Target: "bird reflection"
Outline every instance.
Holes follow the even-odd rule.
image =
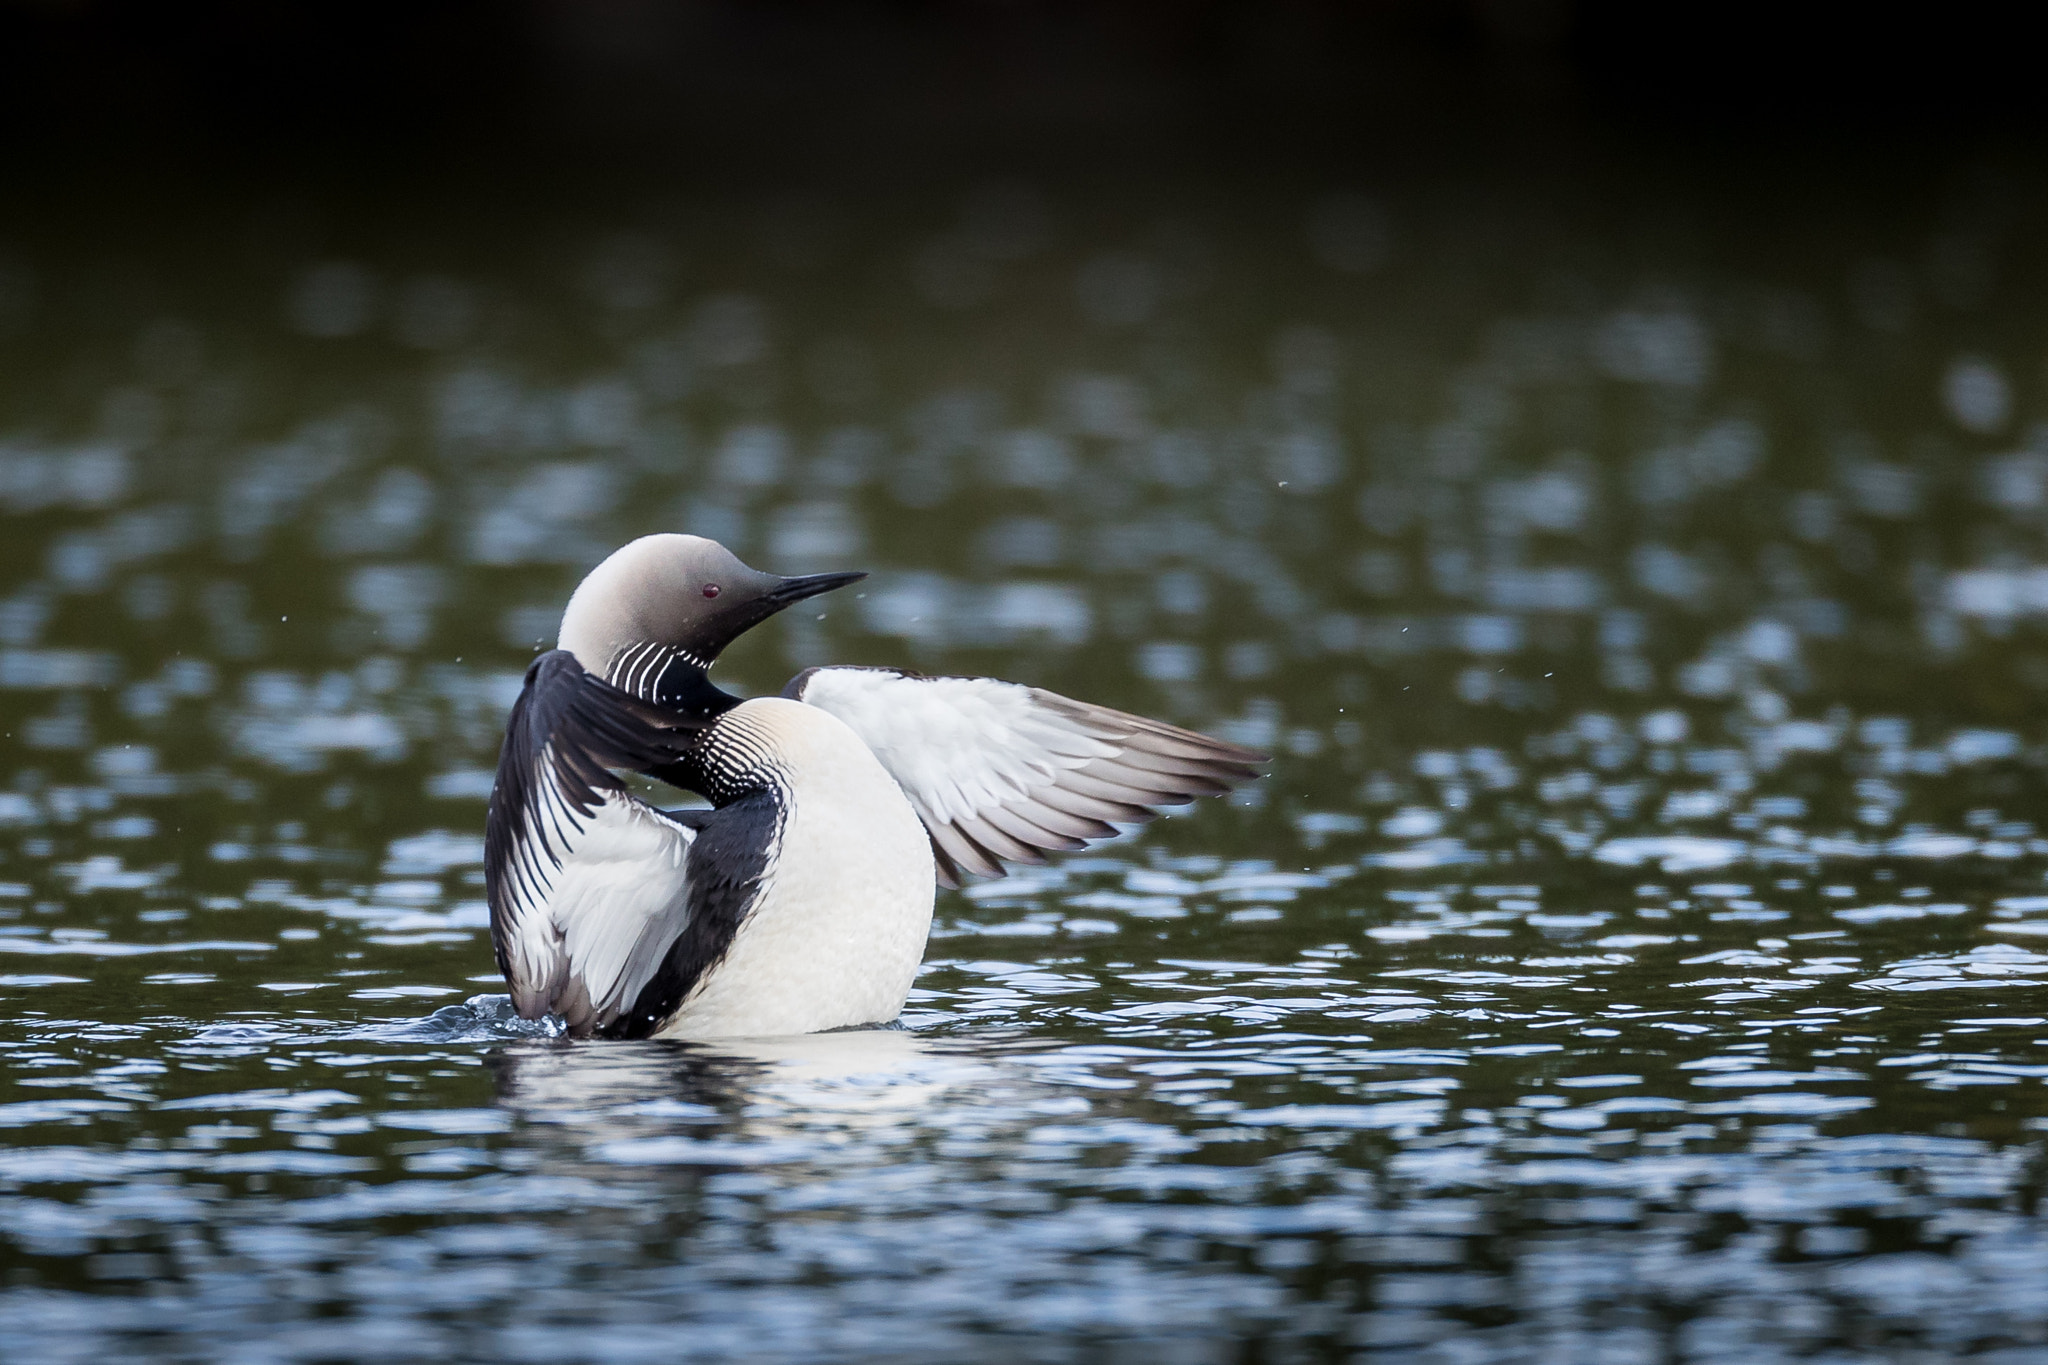
[[[499,1103],[531,1119],[600,1114],[658,1099],[701,1107],[719,1113],[736,1113],[749,1083],[760,1078],[765,1068],[745,1058],[685,1045],[646,1043],[572,1047],[548,1040],[522,1041],[487,1057]]]
[[[759,1040],[732,1040],[715,1043],[520,1041],[488,1057],[498,1102],[528,1123],[552,1129],[580,1145],[680,1134],[730,1144],[772,1144],[786,1156],[792,1143],[825,1146],[880,1129],[898,1130],[936,1116],[958,1097],[971,1096],[984,1105],[992,1092],[1039,1089],[1025,1072],[973,1045],[925,1038],[901,1029],[864,1029]]]

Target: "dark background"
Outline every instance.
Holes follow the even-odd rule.
[[[1208,164],[1252,168],[1519,160],[1607,146],[1851,157],[2031,140],[2048,118],[2035,24],[2012,6],[1959,5],[1880,15],[1873,8],[1488,0],[1081,3],[690,3],[679,0],[271,4],[248,0],[166,5],[140,0],[48,0],[0,8],[0,115],[15,193],[118,176],[291,179],[342,174],[495,176],[612,170],[727,177],[899,177],[986,169],[1101,171]]]

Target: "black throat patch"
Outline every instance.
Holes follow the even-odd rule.
[[[649,641],[623,646],[613,657],[606,669],[606,680],[616,687],[646,701],[692,719],[709,720],[738,705],[738,700],[708,681],[708,664],[679,646]]]

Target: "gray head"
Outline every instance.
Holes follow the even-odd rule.
[[[750,569],[718,542],[679,533],[641,537],[616,551],[590,572],[575,591],[564,612],[557,645],[574,653],[587,671],[603,676],[623,650],[650,643],[676,649],[701,668],[708,668],[723,648],[746,630],[796,602],[865,577],[859,572],[828,573],[786,578]]]

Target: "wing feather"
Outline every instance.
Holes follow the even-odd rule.
[[[1085,841],[1052,831],[1032,820],[1028,813],[1036,805],[1027,797],[1012,805],[998,805],[987,807],[982,814],[985,821],[1025,847],[1029,853],[1020,860],[1028,862],[1043,863],[1042,851],[1074,851],[1085,847]]]
[[[990,805],[977,812],[968,826],[978,843],[1003,861],[1035,865],[1042,865],[1046,859],[1023,828],[1009,818],[1006,809],[1000,805]]]
[[[685,856],[695,830],[632,796],[612,769],[640,769],[675,763],[705,722],[677,715],[588,674],[572,654],[558,649],[535,660],[508,721],[487,818],[485,874],[496,960],[522,1017],[558,1013],[578,1036],[604,1026],[630,1008],[690,914]]]
[[[1223,793],[1257,778],[1266,755],[1198,733],[1021,685],[983,678],[930,678],[881,668],[807,669],[784,694],[826,710],[854,728],[905,791],[932,838],[941,882],[958,886],[968,876],[1001,877],[1004,863],[1042,863],[1047,852],[1077,849],[1116,832],[1115,823],[1138,823],[1156,817],[1158,807]]]

